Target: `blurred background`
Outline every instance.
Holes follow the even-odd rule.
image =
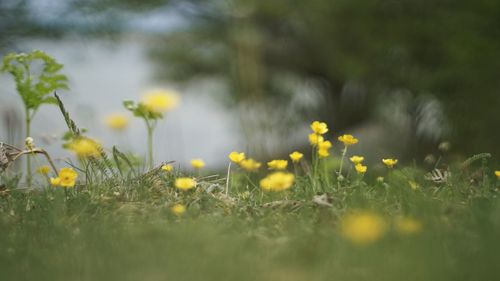
[[[192,158],[202,158],[214,169],[227,165],[227,154],[233,150],[242,150],[260,159],[285,156],[293,149],[309,151],[307,140],[308,124],[314,120],[325,120],[330,126],[329,137],[351,132],[362,141],[352,152],[366,155],[369,163],[388,156],[419,164],[429,153],[437,153],[438,145],[445,141],[451,143],[451,151],[458,159],[479,152],[492,152],[497,160],[500,150],[500,2],[488,0],[385,0],[317,0],[301,1],[267,0],[0,0],[0,54],[38,49],[45,51],[65,65],[63,72],[70,78],[70,90],[61,92],[61,96],[78,125],[89,129],[89,134],[108,146],[116,144],[124,150],[145,154],[146,131],[140,120],[134,120],[127,131],[116,133],[107,128],[104,121],[108,113],[125,112],[120,102],[125,99],[137,100],[145,90],[155,87],[174,89],[182,95],[182,104],[159,123],[155,141],[156,161],[176,160],[184,164]],[[23,141],[22,106],[11,77],[4,72],[0,77],[0,140],[21,146]],[[43,106],[33,124],[33,136],[38,144],[58,157],[69,156],[61,148],[61,136],[67,130],[56,106]]]

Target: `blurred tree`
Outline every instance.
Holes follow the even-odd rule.
[[[291,93],[283,86],[283,76],[314,81],[317,88],[322,94],[322,114],[316,117],[332,122],[336,130],[350,127],[367,119],[373,112],[373,103],[389,92],[409,92],[415,97],[431,93],[443,103],[446,115],[453,126],[450,135],[455,148],[468,154],[486,150],[500,155],[500,133],[498,129],[500,102],[500,83],[497,76],[500,63],[500,2],[488,0],[391,0],[387,1],[365,0],[312,0],[306,1],[281,0],[69,0],[69,11],[101,16],[94,26],[103,26],[114,31],[133,13],[148,16],[151,11],[170,11],[185,19],[183,25],[158,37],[151,54],[158,67],[158,77],[190,82],[197,77],[216,77],[224,81],[236,101],[272,101],[276,104],[289,98]],[[7,25],[15,23],[31,25],[30,21],[21,21],[26,11],[23,0],[9,0],[18,6],[0,4],[0,29],[7,30]],[[346,106],[345,96],[352,88],[362,92],[357,107]],[[19,7],[18,18],[8,20],[2,15],[11,14],[12,7]],[[409,106],[408,110],[418,119],[417,106]]]
[[[166,34],[152,53],[164,77],[187,81],[199,76],[217,76],[226,78],[235,100],[262,99],[264,95],[276,98],[282,93],[276,85],[276,78],[285,73],[321,81],[322,91],[325,97],[323,119],[335,122],[335,127],[340,129],[356,124],[367,117],[376,96],[398,88],[407,89],[414,94],[433,93],[445,104],[445,112],[453,125],[450,137],[461,152],[470,153],[486,150],[500,155],[500,132],[498,128],[500,104],[500,86],[498,75],[500,64],[500,2],[485,0],[470,1],[430,0],[359,1],[339,0],[332,1],[318,0],[301,1],[215,0],[173,1],[174,7],[189,17],[189,25],[173,33]],[[341,100],[342,90],[350,80],[362,85],[367,95],[363,101],[363,107],[345,108]]]

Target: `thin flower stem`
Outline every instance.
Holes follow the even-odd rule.
[[[153,153],[153,138],[154,126],[147,121],[146,120],[147,132],[147,143],[148,155],[149,169],[152,170],[154,166]]]
[[[31,155],[29,154],[27,154],[26,163],[27,183],[28,187],[31,187],[32,183],[32,179],[31,162]],[[30,137],[31,131],[31,120],[29,110],[28,108],[25,108],[25,130],[26,130],[25,134],[25,138],[26,138]]]
[[[228,196],[229,189],[229,185],[231,170],[231,161],[228,166],[227,174],[226,183],[225,195]]]
[[[338,173],[338,178],[342,178],[342,172],[344,159],[347,153],[347,146],[344,146],[340,163],[340,165]],[[338,186],[340,189],[340,181],[338,181]]]
[[[312,174],[311,179],[313,191],[313,194],[316,194],[316,169],[317,171],[316,162],[317,157],[316,150],[316,146],[313,146],[312,149]]]

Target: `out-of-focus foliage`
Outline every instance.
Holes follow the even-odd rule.
[[[392,104],[394,98],[409,100],[404,109],[409,112],[416,132],[430,122],[420,114],[422,98],[435,97],[444,107],[444,115],[452,126],[449,137],[458,151],[468,153],[484,150],[499,153],[500,134],[497,128],[498,119],[495,113],[500,107],[500,87],[497,77],[500,61],[500,2],[484,0],[471,1],[461,0],[416,1],[412,0],[386,1],[362,0],[358,1],[338,0],[283,1],[279,0],[260,1],[256,0],[197,0],[93,1],[74,0],[67,2],[68,10],[75,14],[92,14],[92,19],[99,19],[100,25],[116,31],[116,25],[125,22],[129,14],[148,16],[149,12],[168,11],[185,20],[176,29],[159,36],[153,46],[151,54],[158,66],[157,76],[178,81],[191,81],[199,77],[216,77],[224,81],[235,101],[248,100],[255,101],[288,100],[291,91],[283,81],[311,81],[315,90],[322,94],[323,113],[316,117],[334,123],[337,130],[355,125],[373,116],[376,102]],[[437,118],[433,123],[445,123],[445,119]],[[439,109],[433,101],[429,109]],[[12,1],[19,4],[31,1]],[[5,5],[0,5],[0,11],[5,10]]]
[[[11,53],[5,56],[3,60],[1,71],[10,73],[14,79],[18,93],[21,97],[25,106],[26,110],[37,111],[40,105],[45,104],[56,104],[56,98],[47,95],[58,89],[68,89],[66,75],[59,73],[63,66],[53,58],[38,49],[30,53]],[[37,62],[43,63],[40,73],[34,74],[33,72]]]
[[[326,118],[343,127],[352,124],[352,120],[361,121],[366,118],[376,96],[397,89],[407,89],[415,96],[425,93],[433,93],[445,106],[445,112],[453,125],[452,138],[461,151],[471,152],[480,150],[499,151],[500,136],[496,112],[500,107],[500,89],[496,72],[500,65],[500,3],[486,0],[472,1],[336,1],[313,0],[303,1],[194,1],[190,13],[190,25],[185,29],[166,36],[163,44],[156,44],[154,56],[162,59],[168,67],[164,73],[167,77],[188,80],[201,75],[220,75],[227,80],[236,99],[257,98],[261,95],[279,95],[275,82],[280,75],[290,74],[322,81],[322,92],[327,97],[324,106]],[[356,113],[342,107],[341,94],[346,84],[352,81],[362,86],[367,93]]]

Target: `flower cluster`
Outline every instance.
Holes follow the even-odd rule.
[[[366,173],[367,169],[367,166],[365,166],[361,163],[364,161],[364,157],[355,155],[351,157],[350,160],[354,165],[354,167],[357,173],[362,174]]]
[[[229,154],[229,158],[233,163],[237,164],[243,169],[249,172],[254,172],[258,170],[261,166],[262,164],[259,162],[251,158],[246,158],[246,156],[244,152],[238,152],[234,151]]]

